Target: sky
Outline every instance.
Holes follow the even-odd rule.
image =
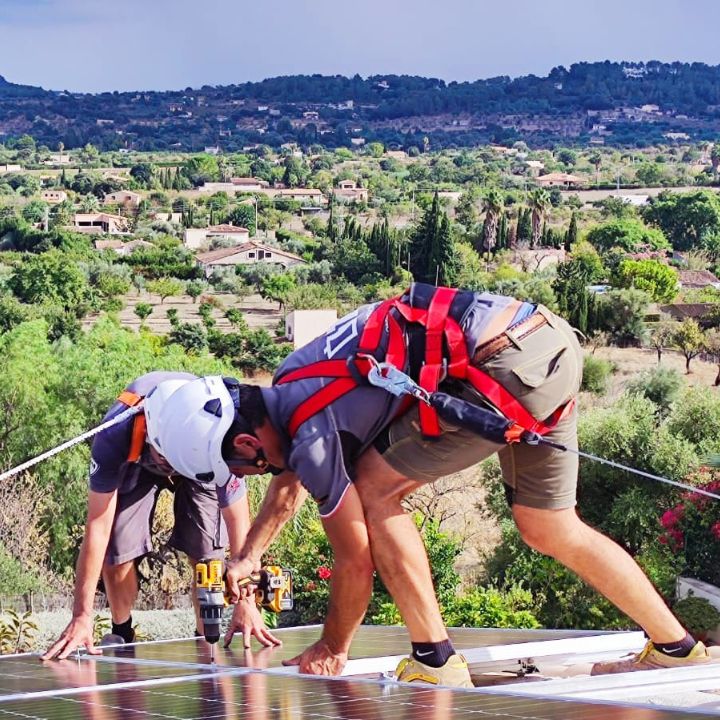
[[[719,0],[396,0],[133,0],[0,0],[0,73],[10,82],[41,86],[47,89],[95,92],[118,90],[159,90],[230,84],[288,74],[414,74],[459,81],[504,75],[546,74],[552,67],[585,60],[682,60],[720,64],[720,44],[716,38],[720,20]]]

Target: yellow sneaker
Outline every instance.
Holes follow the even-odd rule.
[[[437,668],[426,665],[412,657],[404,658],[399,664],[396,670],[395,675],[397,681],[409,683],[417,682],[443,686],[466,688],[473,688],[467,663],[463,655],[453,654],[442,667]]]
[[[641,652],[623,660],[611,661],[595,663],[590,675],[598,675],[680,667],[705,664],[718,661],[712,658],[704,644],[698,641],[688,656],[684,657],[673,657],[657,650],[650,640]]]

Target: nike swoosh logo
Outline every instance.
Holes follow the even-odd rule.
[[[677,648],[673,649],[666,649],[661,651],[662,653],[667,654],[674,654],[679,652],[683,649],[681,648]]]
[[[418,657],[423,657],[428,655],[433,654],[434,651],[421,652],[417,651],[416,651],[415,655]]]

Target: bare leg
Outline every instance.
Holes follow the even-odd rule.
[[[374,448],[370,448],[361,457],[356,467],[357,473],[355,484],[362,502],[369,536],[373,561],[383,581],[399,608],[413,642],[440,642],[448,637],[440,612],[432,581],[428,559],[420,534],[412,519],[401,506],[401,499],[420,484],[408,479],[391,468]]]
[[[190,565],[192,572],[191,595],[195,616],[196,632],[199,636],[203,634],[203,624],[200,615],[199,600],[198,602],[195,567],[197,563],[197,561],[189,556],[187,556],[187,560]]]
[[[579,518],[574,508],[559,510],[542,510],[514,504],[513,515],[524,541],[531,547],[554,558],[576,573],[586,582],[602,594],[643,628],[654,642],[667,643],[678,641],[685,637],[686,632],[671,612],[641,569],[628,553],[608,537],[591,528]]]
[[[129,619],[138,593],[138,582],[134,562],[129,561],[118,565],[104,565],[102,572],[103,579],[113,622],[117,624],[121,624]]]

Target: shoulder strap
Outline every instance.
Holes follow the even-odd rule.
[[[127,462],[134,463],[138,462],[142,454],[147,436],[147,427],[144,413],[141,412],[134,416]],[[134,407],[142,401],[143,397],[129,390],[125,390],[118,396],[117,401],[130,407]]]

